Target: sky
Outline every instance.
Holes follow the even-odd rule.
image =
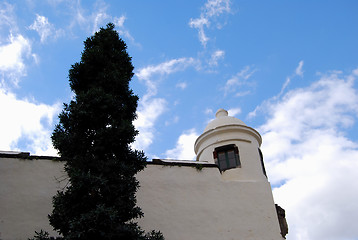
[[[26,151],[39,155],[57,155],[51,143],[50,137],[64,103],[68,103],[73,96],[68,83],[68,71],[72,64],[80,60],[84,40],[109,22],[113,22],[122,39],[126,42],[135,70],[130,88],[140,97],[137,112],[138,117],[134,124],[140,132],[132,146],[144,151],[149,158],[195,159],[193,148],[194,142],[219,108],[227,109],[230,115],[238,118],[259,131],[263,138],[262,151],[275,202],[285,209],[289,227],[288,240],[347,240],[358,239],[358,229],[356,225],[358,214],[358,127],[357,123],[358,111],[358,2],[353,0],[281,1],[235,0],[166,1],[162,0],[144,1],[104,0],[100,1],[60,0],[6,0],[0,3],[0,151]]]

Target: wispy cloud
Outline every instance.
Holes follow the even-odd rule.
[[[206,115],[212,115],[213,114],[213,110],[210,108],[206,108],[204,112],[205,112]]]
[[[126,16],[122,14],[123,15],[117,16],[113,16],[107,12],[110,7],[111,6],[101,1],[96,1],[93,7],[92,11],[83,8],[80,1],[73,1],[70,8],[72,12],[72,17],[73,15],[72,22],[70,28],[74,28],[77,24],[81,29],[85,29],[92,34],[99,30],[101,26],[104,27],[107,23],[111,22],[115,24],[116,28],[123,39],[128,40],[132,44],[139,47],[142,46],[134,40],[136,39],[131,35],[129,30],[125,26]]]
[[[122,28],[124,27],[124,23],[126,19],[126,18],[123,14],[122,16],[118,18],[114,18],[116,19],[114,23],[115,23],[117,27]]]
[[[193,147],[196,140],[199,135],[194,128],[189,130],[185,131],[179,136],[175,148],[166,151],[165,156],[166,154],[166,158],[180,160],[194,160],[196,156],[194,151],[194,147]]]
[[[358,234],[358,229],[350,226],[358,216],[358,185],[354,184],[358,171],[358,142],[348,138],[349,130],[356,126],[358,111],[358,94],[354,87],[354,82],[357,77],[358,69],[345,76],[338,72],[333,72],[323,75],[309,87],[291,90],[279,98],[274,98],[266,102],[259,108],[267,114],[267,121],[259,129],[263,138],[263,152],[270,180],[274,187],[274,193],[275,201],[285,208],[290,228],[289,236],[295,239],[354,239]]]
[[[228,13],[231,11],[230,6],[230,0],[208,0],[205,4],[204,13],[205,11],[205,16],[210,17],[218,16],[224,13]]]
[[[128,40],[134,45],[138,47],[142,47],[140,46],[142,45],[135,41],[134,37],[131,35],[129,31],[124,25],[125,20],[127,19],[125,15],[120,16],[122,17],[115,17],[113,21],[116,26],[121,37],[127,40]]]
[[[77,0],[78,1],[71,1],[70,10],[71,8],[72,22],[70,28],[74,28],[75,26],[79,26],[80,28],[85,30],[92,34],[99,30],[99,28],[105,26],[108,22],[112,21],[113,23],[114,19],[111,15],[110,16],[107,12],[109,5],[102,1],[96,1],[94,2],[92,10],[84,9],[81,4],[81,1]]]
[[[11,32],[14,33],[18,32],[18,28],[14,12],[14,6],[6,2],[1,2],[0,5],[0,30],[2,30],[4,28],[10,29]],[[0,42],[2,37],[0,34]]]
[[[140,69],[140,71],[136,74],[138,78],[142,80],[142,79],[146,80],[151,78],[152,75],[157,74],[162,75],[166,75],[182,70],[196,62],[194,58],[177,58],[179,59],[174,59],[161,63],[157,65],[151,65],[147,67]]]
[[[190,19],[189,24],[190,28],[195,28],[198,30],[198,34],[199,40],[204,47],[206,47],[206,45],[209,40],[205,32],[205,28],[211,27],[210,26],[212,22],[217,23],[216,25],[217,28],[221,28],[222,24],[219,24],[217,21],[217,17],[223,14],[232,12],[231,11],[230,6],[230,1],[228,0],[208,0],[203,7],[199,18]]]
[[[26,75],[26,60],[31,60],[36,56],[32,53],[32,49],[31,42],[25,36],[19,33],[19,30],[14,12],[14,6],[6,2],[2,2],[0,5],[0,73],[0,87],[4,87],[17,86],[18,82],[19,82],[21,77]]]
[[[180,82],[176,84],[176,87],[182,89],[183,91],[186,87],[187,89],[187,83],[185,82]]]
[[[272,97],[272,99],[265,101],[267,102],[279,99],[284,93],[289,84],[290,84],[291,80],[297,76],[303,77],[303,66],[304,62],[305,61],[301,60],[295,70],[290,76],[286,77],[286,79],[282,86],[280,91],[276,96]],[[263,104],[261,105],[256,107],[254,111],[253,111],[248,114],[248,118],[252,118],[256,116],[257,112],[264,110],[260,108],[263,108],[265,104]]]
[[[37,14],[36,17],[35,21],[29,27],[30,29],[35,30],[39,34],[41,42],[43,43],[50,37],[54,38],[54,39],[64,34],[64,31],[60,29],[58,30],[56,30],[53,24],[51,24],[45,16],[42,16]]]
[[[72,5],[70,7],[72,15],[72,21],[70,25],[70,28],[72,28],[77,24],[82,27],[88,27],[87,20],[88,22],[88,18],[85,14],[85,12],[81,5],[79,0],[75,1],[72,1]]]
[[[290,83],[292,78],[297,77],[295,76],[303,77],[303,66],[304,62],[305,61],[301,60],[296,68],[294,72],[291,76],[287,77],[286,80],[283,85],[280,92],[279,96],[283,94],[285,90],[288,86]]]
[[[208,27],[209,26],[209,22],[208,19],[202,16],[199,18],[195,19],[191,19],[189,23],[189,25],[190,27],[198,29],[198,34],[199,40],[204,47],[206,47],[206,45],[209,39],[206,35],[204,29],[204,27]]]
[[[92,34],[93,34],[97,31],[98,31],[100,27],[102,27],[107,24],[108,21],[110,21],[110,16],[104,11],[107,9],[100,9],[101,11],[94,13],[93,18],[93,25]]]
[[[256,83],[248,81],[251,77],[256,71],[256,69],[251,69],[253,68],[249,66],[245,66],[242,70],[228,80],[227,80],[223,89],[225,96],[229,93],[235,93],[236,96],[243,96],[250,93],[250,91],[248,90],[243,89],[243,87],[252,87]]]
[[[134,142],[133,147],[137,149],[146,150],[150,145],[153,141],[155,129],[154,125],[158,118],[163,114],[166,109],[167,103],[164,98],[157,98],[155,97],[157,93],[159,84],[163,78],[178,71],[182,71],[191,66],[195,66],[196,60],[192,58],[180,58],[178,59],[173,59],[156,65],[152,65],[141,68],[135,75],[139,80],[144,82],[147,88],[147,90],[143,97],[140,99],[138,108],[137,113],[138,118],[134,122],[134,124],[139,131],[139,134]]]
[[[198,63],[197,62],[194,58],[177,58],[179,59],[174,59],[161,63],[157,65],[151,65],[143,68],[139,70],[136,74],[139,80],[144,81],[145,81],[146,85],[147,85],[148,91],[146,95],[147,96],[155,95],[157,92],[157,85],[159,80],[163,77],[173,73],[176,72],[185,70],[185,69],[190,66],[194,66]]]
[[[299,64],[296,69],[295,72],[296,75],[302,77],[303,77],[303,70],[302,70],[304,62],[302,59],[299,63]]]
[[[218,65],[218,61],[224,58],[225,54],[225,51],[221,50],[216,50],[211,56],[211,57],[209,61],[209,65],[212,66],[216,66]]]

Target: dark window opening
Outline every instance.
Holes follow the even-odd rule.
[[[239,167],[241,167],[240,159],[239,156],[239,152],[238,148],[234,144],[230,144],[230,145],[223,146],[221,147],[215,148],[214,154],[214,158],[216,162],[219,167],[220,171],[224,171],[228,169]]]
[[[263,173],[266,177],[267,179],[267,176],[264,164],[262,151],[261,150],[259,147],[258,149],[260,157],[261,165]]]
[[[286,239],[285,235],[286,236],[288,232],[288,226],[285,215],[285,210],[279,206],[280,205],[275,204],[276,209],[279,223],[280,228],[282,237]]]

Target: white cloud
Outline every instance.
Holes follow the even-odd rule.
[[[20,77],[26,75],[25,59],[31,58],[32,56],[31,49],[31,45],[28,39],[27,39],[21,35],[14,36],[10,35],[6,44],[0,45],[0,72],[2,76],[1,83],[2,86],[6,86],[10,83],[16,86],[18,83]]]
[[[182,71],[186,69],[187,67],[191,66],[196,65],[196,63],[195,59],[191,58],[180,58],[178,59],[174,59],[161,63],[157,65],[151,65],[143,68],[139,70],[136,74],[139,80],[144,81],[147,86],[148,90],[147,94],[145,95],[148,97],[156,94],[157,92],[157,86],[161,77],[166,76],[175,72]]]
[[[38,55],[32,52],[32,43],[28,38],[19,32],[19,28],[17,23],[16,16],[14,11],[15,7],[7,2],[0,3],[0,30],[4,30],[0,36],[0,88],[10,88],[14,86],[17,87],[21,77],[26,76],[27,72],[27,63],[32,63],[38,64],[40,60]],[[41,24],[40,22],[44,23],[43,28],[46,22],[50,25],[46,18],[42,20],[41,16],[37,15],[37,19],[32,26],[37,30],[40,31]],[[48,35],[47,30],[44,30],[43,35],[44,40]],[[56,35],[60,34],[60,31],[50,32]]]
[[[208,0],[205,4],[202,10],[199,18],[190,19],[189,24],[190,28],[196,28],[198,31],[198,36],[201,43],[205,48],[207,46],[206,45],[209,40],[210,39],[206,36],[204,28],[208,28],[210,25],[212,21],[217,22],[216,18],[221,15],[225,13],[229,13],[231,12],[230,5],[230,1],[228,0]],[[218,23],[217,23],[217,27],[220,28],[222,24]]]
[[[136,138],[135,142],[131,145],[136,149],[145,150],[152,144],[154,137],[155,127],[154,129],[154,124],[160,115],[164,112],[166,107],[166,103],[165,99],[160,98],[144,99],[144,98],[139,101],[139,106],[137,112],[137,119],[134,121],[134,125],[139,132],[139,134]]]
[[[0,88],[0,107],[2,116],[0,119],[0,149],[7,150],[14,150],[29,151],[34,154],[43,155],[57,155],[57,154],[52,145],[50,138],[53,126],[54,118],[60,112],[60,104],[48,105],[35,103],[25,100],[17,99],[15,95]]]
[[[236,116],[236,115],[241,113],[241,108],[233,108],[228,110],[228,115],[231,116]]]
[[[14,6],[6,2],[2,2],[1,4],[0,2],[0,30],[2,30],[2,28],[9,28],[11,32],[17,32],[18,30],[17,24],[15,18],[14,10]],[[0,44],[2,40],[1,37],[2,37],[0,33]]]
[[[291,77],[287,77],[286,80],[282,86],[279,96],[281,95],[290,83],[291,81]]]
[[[303,239],[308,240],[329,239],[333,240],[344,239],[355,239],[358,235],[358,230],[355,225],[358,214],[358,186],[355,182],[358,175],[358,143],[348,137],[349,130],[355,126],[358,113],[358,94],[354,86],[354,81],[357,76],[354,73],[343,77],[336,71],[323,76],[309,87],[292,90],[280,98],[275,97],[270,101],[265,102],[259,109],[267,111],[268,121],[259,128],[263,138],[263,151],[267,170],[270,180],[274,187],[274,196],[277,203],[285,208],[289,227],[288,239]]]
[[[177,141],[176,147],[172,149],[166,151],[166,158],[180,160],[194,160],[196,156],[194,151],[194,147],[193,147],[196,140],[199,135],[194,128],[189,130],[180,135]]]
[[[83,9],[80,4],[80,1],[72,1],[73,6],[72,4],[71,8],[73,16],[72,22],[70,26],[70,28],[75,27],[73,26],[77,24],[79,25],[82,27],[83,27],[87,28],[88,26],[89,17],[85,15],[85,11]]]
[[[303,71],[302,70],[304,62],[302,59],[299,63],[298,67],[296,68],[295,73],[297,76],[303,77]]]
[[[87,8],[83,8],[81,5],[81,1],[70,1],[70,8],[72,17],[72,21],[69,27],[73,28],[77,25],[79,25],[81,29],[85,29],[87,31],[92,34],[99,30],[99,28],[105,25],[112,18],[107,12],[108,6],[102,1],[96,1],[93,5],[92,11]]]
[[[114,23],[117,27],[122,28],[124,27],[124,23],[126,19],[126,18],[123,14],[121,17],[117,18],[116,17]]]
[[[53,24],[51,24],[45,16],[43,16],[36,14],[36,18],[32,25],[29,26],[29,28],[35,31],[37,31],[40,37],[40,41],[43,43],[50,37],[54,38],[54,39],[58,37],[62,34],[63,34],[63,30],[56,30]]]
[[[174,59],[161,63],[157,65],[153,65],[143,68],[137,73],[136,72],[137,77],[141,80],[147,80],[151,78],[153,74],[166,75],[171,74],[171,73],[183,70],[187,67],[193,64],[196,61],[192,58],[180,58],[178,59]]]
[[[212,54],[210,59],[209,61],[209,65],[212,66],[217,66],[218,64],[218,62],[219,60],[224,58],[225,54],[226,53],[222,50],[218,50],[216,51]]]
[[[120,37],[124,38],[130,41],[132,44],[138,46],[136,47],[141,47],[141,45],[135,41],[134,37],[132,36],[128,30],[128,29],[125,28],[124,23],[127,18],[123,15],[120,17],[115,17],[113,21],[113,22],[116,26],[118,29],[118,30]]]
[[[193,28],[197,28],[198,30],[198,34],[199,40],[204,47],[206,47],[206,45],[209,39],[206,35],[204,29],[205,25],[207,27],[209,26],[209,22],[208,19],[204,18],[205,17],[201,17],[196,19],[191,19],[189,23],[189,26]]]
[[[108,23],[108,21],[111,21],[111,16],[110,16],[106,13],[107,9],[107,7],[106,5],[102,5],[95,8],[98,11],[93,13],[90,19],[92,22],[93,20],[93,25],[92,34],[99,30],[100,27],[102,27]]]
[[[183,90],[187,87],[187,83],[185,82],[179,82],[181,83],[177,83],[176,86],[178,88],[182,89]]]
[[[71,29],[75,28],[77,24],[81,28],[93,35],[97,31],[98,31],[100,27],[104,27],[110,21],[114,22],[114,18],[108,14],[107,15],[108,6],[105,2],[101,1],[95,1],[92,10],[85,8],[81,7],[81,1],[69,1],[72,18],[71,21],[72,21],[69,27]]]
[[[27,61],[33,61],[37,64],[39,60],[37,55],[33,53],[31,43],[26,37],[19,33],[13,6],[5,2],[0,4],[0,29],[6,27],[7,33],[1,36],[9,36],[5,39],[0,38],[0,74],[1,78],[0,87],[0,107],[1,111],[0,126],[0,149],[7,150],[12,150],[29,151],[34,154],[43,155],[55,155],[58,153],[54,149],[50,138],[53,127],[54,117],[60,112],[60,104],[49,105],[36,103],[25,99],[17,99],[16,95],[10,92],[11,85],[17,86],[20,78],[26,75]],[[53,30],[45,17],[37,16],[37,19],[31,27],[38,31],[43,41],[51,34],[45,29],[50,27]]]
[[[205,4],[205,10],[206,14],[205,15],[209,17],[216,16],[218,16],[226,12],[227,13],[229,13],[231,11],[230,6],[230,0],[208,0]]]
[[[283,94],[285,90],[288,86],[290,84],[291,80],[292,79],[297,76],[303,77],[303,70],[302,70],[304,62],[305,61],[301,60],[296,68],[294,73],[290,76],[286,78],[286,80],[281,89],[280,93],[278,97]]]
[[[114,23],[118,32],[119,32],[120,37],[127,40],[132,44],[138,47],[141,47],[141,45],[135,41],[134,37],[130,33],[128,29],[124,25],[127,19],[125,15],[119,16],[121,17],[113,16],[108,13],[109,5],[102,1],[96,1],[93,6],[93,11],[88,13],[87,9],[83,9],[80,1],[73,1],[71,7],[73,18],[70,28],[72,28],[76,25],[78,25],[83,29],[93,34],[101,28],[99,27],[104,27],[110,22]]]
[[[239,87],[241,91],[244,86],[253,86],[254,84],[255,83],[251,82],[248,81],[251,76],[256,72],[256,69],[251,69],[251,67],[249,66],[245,66],[242,70],[228,80],[227,80],[223,89],[224,91],[225,96],[229,93],[236,92]],[[235,94],[238,96],[242,96],[248,94],[246,89],[244,92],[240,91]]]
[[[209,115],[213,115],[213,110],[209,108],[206,108],[205,110],[205,114]]]
[[[140,99],[138,108],[137,112],[138,118],[134,122],[135,127],[139,130],[139,134],[132,146],[137,149],[146,150],[150,145],[153,141],[155,129],[154,124],[160,116],[166,109],[167,103],[165,99],[161,98],[154,98],[158,90],[158,86],[163,77],[171,74],[176,72],[185,70],[187,67],[192,66],[196,61],[192,58],[182,58],[178,59],[173,59],[166,62],[161,63],[157,65],[151,65],[140,69],[135,75],[140,81],[144,81],[145,85],[147,86],[147,90],[144,96]]]
[[[39,60],[37,55],[32,52],[32,48],[31,41],[23,35],[19,33],[19,29],[17,24],[15,12],[14,11],[15,7],[7,2],[2,2],[4,3],[0,3],[0,88],[6,88],[17,87],[21,77],[26,76],[27,71],[27,66],[26,65],[28,61],[35,62],[36,65]]]
[[[283,85],[282,85],[280,93],[272,98],[271,100],[263,102],[265,103],[260,106],[257,106],[254,110],[248,114],[248,118],[252,118],[256,116],[258,112],[263,110],[264,107],[268,102],[276,100],[280,98],[281,97],[293,78],[297,77],[295,76],[299,76],[303,77],[303,70],[302,72],[303,64],[304,62],[301,60],[298,65],[293,74],[291,74],[291,76],[286,77],[286,79]],[[246,94],[244,91],[241,96],[246,95]]]
[[[246,91],[238,92],[234,95],[237,97],[242,97],[247,95],[251,93],[251,91],[249,90]]]

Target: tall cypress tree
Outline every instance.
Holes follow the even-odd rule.
[[[146,167],[146,158],[143,152],[131,149],[130,144],[134,141],[137,134],[132,122],[136,117],[136,110],[138,98],[129,87],[129,83],[133,75],[133,67],[131,59],[126,50],[126,45],[114,29],[114,25],[110,23],[85,41],[80,63],[73,64],[69,72],[69,78],[70,86],[75,95],[74,99],[68,104],[64,104],[64,108],[59,117],[59,123],[54,130],[52,137],[54,146],[65,161],[65,169],[69,178],[69,184],[63,191],[59,191],[53,199],[53,211],[49,216],[50,224],[66,239],[163,239],[159,232],[152,232],[146,235],[133,220],[143,216],[141,209],[136,206],[136,198],[135,194],[139,186],[134,174]]]

